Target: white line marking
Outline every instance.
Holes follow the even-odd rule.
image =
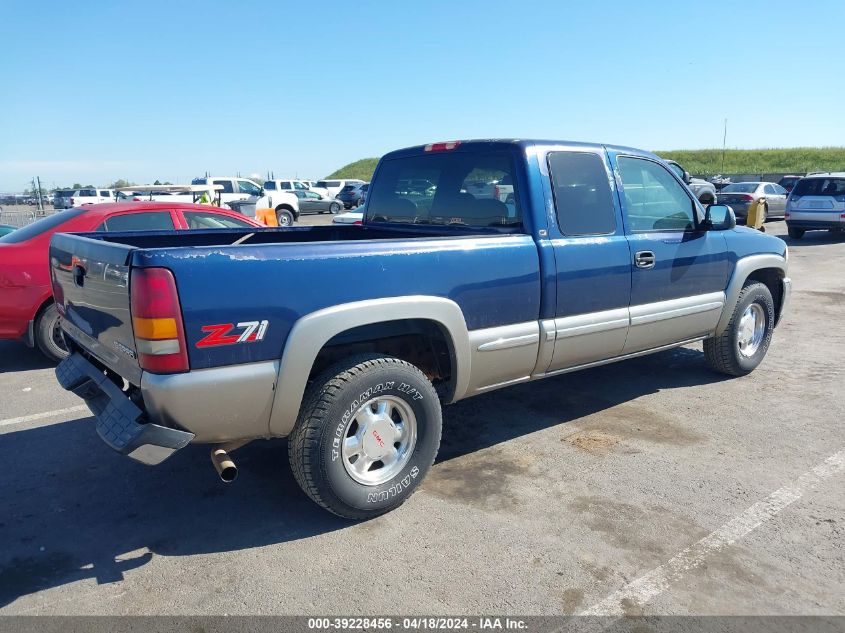
[[[89,411],[87,405],[78,405],[72,407],[23,416],[1,420],[0,421],[0,427],[6,426],[10,426],[61,415],[83,411]]]
[[[804,493],[830,477],[845,470],[845,449],[842,449],[794,481],[771,494],[768,498],[753,505],[732,520],[701,540],[684,550],[664,564],[616,591],[603,600],[581,613],[582,615],[623,617],[623,601],[641,605],[667,590],[670,584],[677,581],[687,572],[703,564],[705,558],[740,539],[802,497]]]

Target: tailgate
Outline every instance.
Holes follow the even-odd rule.
[[[70,234],[57,234],[52,237],[50,248],[51,277],[55,301],[64,318],[62,325],[65,334],[111,369],[137,386],[140,381],[141,371],[137,358],[130,311],[129,278],[129,260],[133,247]]]

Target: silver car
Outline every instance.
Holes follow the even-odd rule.
[[[718,202],[730,206],[734,211],[738,223],[745,223],[748,213],[748,208],[751,203],[761,198],[765,198],[764,222],[767,219],[784,218],[786,211],[787,191],[777,183],[767,182],[739,182],[726,185],[718,194]]]
[[[790,194],[787,204],[786,220],[789,236],[794,239],[800,239],[807,230],[828,230],[832,232],[840,232],[845,230],[845,172],[834,172],[823,174],[816,174],[800,179]]]
[[[291,192],[299,198],[299,206],[300,214],[321,213],[328,212],[334,214],[340,213],[343,208],[343,203],[334,198],[326,197],[316,192],[295,190]]]

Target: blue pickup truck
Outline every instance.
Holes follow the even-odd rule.
[[[706,362],[715,370],[738,377],[760,364],[790,296],[787,247],[782,240],[737,225],[728,206],[702,207],[679,176],[654,154],[624,147],[552,141],[488,140],[438,143],[392,152],[382,158],[372,179],[362,225],[168,232],[63,234],[53,237],[50,253],[53,288],[71,355],[56,370],[61,385],[84,398],[96,417],[96,431],[110,447],[148,465],[158,463],[190,442],[212,444],[212,459],[224,481],[237,474],[231,451],[254,439],[288,436],[289,457],[296,480],[314,501],[338,515],[361,520],[401,505],[420,483],[435,460],[441,437],[441,405],[511,385],[702,341]],[[509,199],[467,191],[467,183],[508,180],[514,187]]]

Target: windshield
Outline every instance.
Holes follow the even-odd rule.
[[[735,183],[725,186],[721,191],[721,193],[751,193],[755,192],[760,183]]]
[[[515,192],[497,192],[493,187],[472,193],[466,189],[471,182],[498,180],[512,176],[513,162],[509,154],[504,152],[457,152],[420,155],[386,160],[379,169],[378,178],[372,182],[367,195],[367,219],[373,222],[403,222],[446,225],[489,226],[521,226],[521,214]]]
[[[845,178],[806,178],[799,181],[792,192],[794,197],[807,196],[822,196],[845,197]]]
[[[26,241],[58,227],[73,218],[83,213],[84,209],[79,208],[66,211],[62,211],[37,221],[0,238],[0,243],[18,243]]]

